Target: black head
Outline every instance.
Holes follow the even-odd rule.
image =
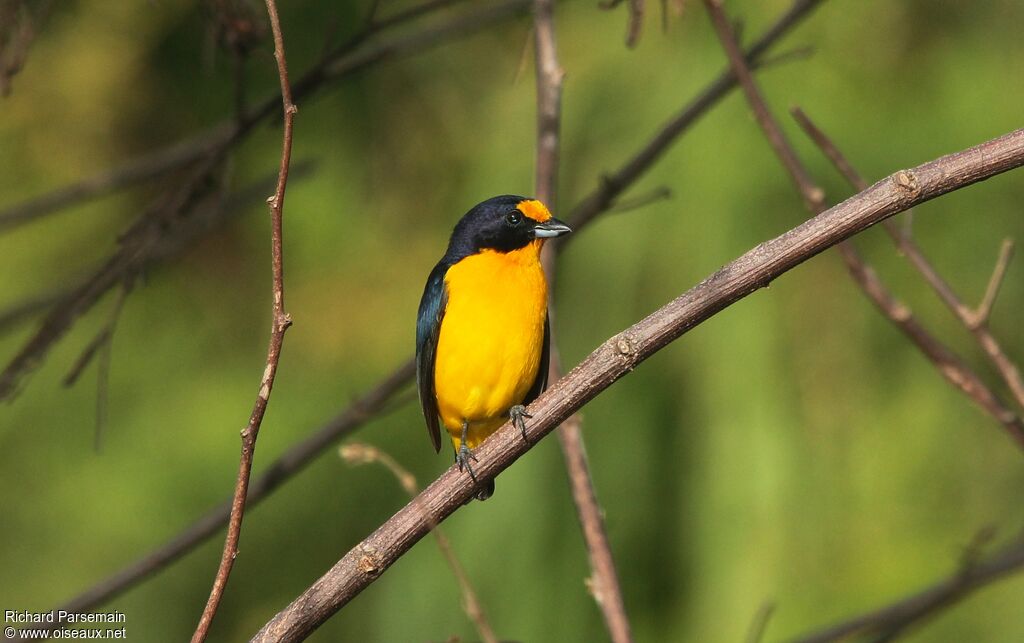
[[[523,196],[505,195],[491,198],[477,205],[464,215],[454,228],[446,257],[453,261],[486,250],[494,250],[500,252],[508,252],[525,247],[533,241],[560,236],[571,232],[571,228],[564,223],[552,217],[546,207],[538,201]]]

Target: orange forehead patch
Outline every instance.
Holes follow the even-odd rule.
[[[527,217],[537,222],[542,223],[552,218],[552,216],[544,204],[537,200],[524,200],[517,205],[517,208]]]

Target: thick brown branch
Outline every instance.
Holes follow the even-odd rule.
[[[980,145],[894,174],[784,234],[754,248],[640,322],[607,340],[530,406],[532,417],[525,441],[508,422],[477,449],[476,474],[484,479],[495,477],[573,413],[657,351],[724,308],[763,287],[797,265],[854,234],[908,208],[1024,164],[1024,130],[1018,130]],[[352,550],[256,634],[253,641],[297,641],[305,637],[375,580],[429,531],[429,523],[438,524],[471,498],[475,487],[453,466],[416,498]],[[429,513],[429,519],[423,515],[423,506]]]
[[[293,135],[293,123],[297,108],[293,102],[282,33],[275,0],[265,0],[274,40],[274,53],[280,81],[284,125],[279,174],[275,194],[267,200],[271,211],[272,228],[273,318],[266,365],[260,384],[259,392],[247,426],[241,433],[242,451],[228,529],[220,563],[210,594],[191,643],[201,643],[205,640],[217,611],[237,555],[256,442],[276,376],[285,332],[293,322],[285,310],[283,270],[283,208],[290,166]]]
[[[855,617],[847,621],[821,630],[796,637],[793,643],[825,643],[844,640],[858,634],[875,634],[887,637],[902,632],[926,618],[966,598],[978,589],[1024,569],[1024,541],[1019,541],[981,561],[972,563],[945,579],[926,589],[881,608]]]
[[[1018,416],[1007,408],[966,363],[929,333],[913,317],[909,309],[892,296],[871,267],[865,263],[851,243],[839,243],[838,249],[850,274],[879,310],[907,336],[933,363],[944,378],[967,395],[1004,426],[1013,439],[1024,449],[1024,424]],[[766,136],[800,193],[807,208],[813,216],[825,210],[824,192],[813,182],[767,106],[736,43],[732,27],[721,6],[721,0],[704,0],[720,41]]]
[[[900,251],[923,277],[939,298],[954,315],[973,335],[1010,390],[1019,407],[1024,410],[1024,381],[1017,366],[1007,355],[988,327],[988,316],[1011,255],[1012,243],[1004,242],[1001,252],[981,306],[975,311],[965,304],[941,275],[909,234],[891,222],[886,222],[885,229]],[[827,135],[814,124],[803,111],[796,107],[792,113],[800,125],[855,189],[862,190],[866,183]]]
[[[339,438],[353,431],[375,414],[382,412],[398,390],[410,381],[414,371],[411,360],[370,393],[312,436],[294,446],[268,469],[250,488],[249,503],[258,502],[299,471]],[[573,209],[572,222],[575,232],[569,239],[575,237],[600,214],[616,204],[615,199],[643,174],[645,170],[657,160],[668,146],[720,100],[735,84],[728,71],[707,88],[649,142],[615,173],[615,192],[607,192],[605,183]],[[176,561],[207,539],[227,522],[230,512],[230,500],[217,507],[169,542],[58,608],[71,612],[85,611],[105,602]],[[823,0],[797,0],[761,38],[748,54],[752,57],[762,55]],[[564,244],[553,246],[558,251]]]

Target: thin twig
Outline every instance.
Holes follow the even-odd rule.
[[[643,320],[610,338],[528,407],[533,419],[526,427],[527,441],[508,421],[477,448],[476,474],[484,480],[498,475],[568,417],[659,350],[726,307],[765,286],[789,270],[835,244],[905,209],[1024,164],[1024,128],[974,147],[895,174],[778,237],[757,246]],[[438,524],[462,506],[474,492],[474,485],[453,465],[421,493],[416,502],[406,506],[355,547],[256,634],[252,641],[285,643],[303,639],[379,577],[429,531],[429,524]],[[429,508],[429,523],[419,507]]]
[[[627,47],[633,48],[637,45],[642,29],[645,6],[644,0],[628,0],[627,6],[629,14],[627,26],[626,43]],[[623,2],[623,0],[606,0],[599,3],[599,7],[606,10],[613,9]]]
[[[570,486],[585,541],[592,574],[587,585],[602,614],[611,639],[614,643],[633,642],[631,627],[626,610],[601,507],[597,498],[588,463],[580,416],[574,413],[558,428],[558,437],[569,477]],[[560,371],[560,364],[553,361],[551,377]]]
[[[954,353],[923,328],[913,317],[909,309],[892,296],[871,267],[865,263],[851,243],[838,243],[838,249],[851,276],[884,315],[901,330],[933,363],[943,377],[966,394],[1004,426],[1013,439],[1024,449],[1024,422],[1002,402],[994,392]],[[736,43],[731,25],[722,8],[721,0],[705,0],[705,4],[728,59],[768,140],[799,191],[808,210],[815,215],[825,210],[824,192],[811,179],[766,104]]]
[[[743,54],[732,26],[722,8],[722,0],[704,0],[717,33],[735,74],[762,130],[802,196],[808,209],[813,211],[823,205],[824,193],[812,180],[802,165],[778,124],[773,118],[767,107]]]
[[[108,404],[109,376],[112,353],[113,336],[125,302],[132,286],[128,281],[122,286],[106,323],[84,350],[62,383],[67,387],[73,386],[81,374],[95,356],[97,358],[97,381],[95,410],[94,451],[99,452],[101,447],[103,431],[106,424]]]
[[[976,309],[971,311],[969,328],[973,330],[988,323],[994,303],[1005,277],[1006,271],[1014,253],[1014,243],[1012,239],[1006,238],[1002,242],[997,260],[984,294],[983,298]]]
[[[456,579],[463,597],[465,611],[476,628],[482,640],[486,643],[498,643],[498,639],[488,619],[477,594],[463,567],[455,554],[447,535],[435,524],[431,524],[431,530],[435,537],[438,547]],[[413,501],[420,493],[415,477],[388,454],[370,445],[359,443],[351,443],[342,446],[339,452],[342,458],[351,465],[379,463],[389,470]]]
[[[534,0],[534,31],[537,108],[537,131],[535,177],[535,193],[542,201],[553,207],[557,195],[559,160],[561,105],[562,86],[565,74],[558,61],[553,16],[554,9],[553,0]]]
[[[29,50],[39,31],[39,25],[44,22],[52,7],[52,0],[44,0],[36,4],[36,16],[32,16],[27,3],[13,0],[5,3],[0,3],[0,97],[6,98],[10,94],[12,80],[23,68],[27,59]]]
[[[411,359],[367,395],[311,436],[295,445],[272,465],[250,488],[249,504],[260,501],[293,476],[342,436],[349,434],[370,418],[384,410],[397,391],[411,381],[414,368]],[[571,222],[575,231],[568,239],[576,237],[603,212],[615,205],[617,197],[637,180],[658,159],[671,143],[696,122],[701,115],[716,105],[736,83],[727,71],[682,109],[680,114],[646,143],[615,174],[615,192],[605,192],[606,182],[601,182],[597,191],[585,198],[572,212]],[[87,611],[106,602],[173,563],[206,540],[228,521],[231,503],[229,499],[214,509],[164,545],[126,567],[58,608],[70,613]],[[798,0],[765,33],[748,54],[752,57],[762,55],[823,0]],[[564,242],[554,246],[556,252],[564,247]]]
[[[591,568],[591,592],[602,614],[611,639],[615,643],[630,643],[633,639],[603,518],[589,470],[579,415],[572,415],[559,429],[558,434]],[[535,0],[534,9],[535,55],[537,98],[536,195],[543,202],[554,208],[557,201],[560,144],[561,98],[564,74],[557,57],[553,0]],[[552,324],[548,381],[556,381],[562,374],[555,332]],[[553,284],[555,270],[554,249],[553,245],[546,248],[543,256],[548,282]],[[554,315],[553,298],[549,296],[549,317]]]
[[[207,158],[194,169],[182,185],[152,201],[150,206],[119,239],[119,246],[112,256],[87,279],[51,308],[34,334],[28,339],[0,373],[0,400],[12,398],[17,392],[21,379],[39,365],[57,340],[64,336],[76,321],[96,304],[108,290],[120,284],[128,283],[136,279],[146,265],[161,254],[170,239],[179,234],[187,237],[190,230],[188,214],[200,211],[198,207],[211,193],[210,177],[221,164],[223,156],[215,155]]]
[[[1019,407],[1024,411],[1024,381],[1017,366],[1007,355],[988,327],[988,318],[1000,284],[1004,278],[1007,265],[1012,255],[1012,241],[1004,241],[994,270],[981,305],[976,311],[965,304],[925,256],[908,231],[888,221],[885,228],[899,250],[911,263],[955,317],[970,331],[1011,392]],[[801,126],[855,189],[861,190],[865,182],[832,141],[809,118],[801,109],[795,108],[791,111]]]
[[[121,288],[108,320],[90,342],[85,347],[76,361],[63,380],[63,386],[72,387],[102,347],[110,341],[115,328],[126,298],[131,288],[130,283],[126,283]]]
[[[266,7],[273,35],[274,51],[281,88],[283,119],[283,137],[277,186],[274,195],[268,199],[272,224],[273,319],[265,370],[262,376],[258,395],[247,426],[241,433],[242,450],[230,521],[220,564],[207,602],[191,643],[202,643],[206,638],[224,592],[237,554],[256,442],[276,376],[285,332],[293,322],[285,309],[283,273],[283,210],[291,157],[294,117],[298,109],[293,102],[282,33],[275,0],[266,0]]]
[[[975,591],[1024,568],[1024,541],[1017,541],[983,560],[976,561],[968,567],[959,569],[947,578],[925,589],[883,607],[817,631],[801,635],[793,639],[793,643],[824,643],[846,640],[855,635],[873,633],[888,636],[905,631],[910,627],[966,598]]]

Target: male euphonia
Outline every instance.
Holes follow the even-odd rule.
[[[420,400],[433,446],[437,452],[441,447],[440,422],[449,431],[460,470],[465,467],[476,482],[470,461],[476,459],[471,451],[509,418],[525,434],[526,405],[535,399],[546,386],[549,356],[549,327],[547,317],[547,283],[539,259],[544,240],[572,232],[569,226],[553,217],[539,200],[507,195],[491,198],[473,207],[454,227],[447,250],[428,278],[418,311],[416,346],[417,380]],[[477,490],[476,497],[482,500],[494,493],[493,479]]]

